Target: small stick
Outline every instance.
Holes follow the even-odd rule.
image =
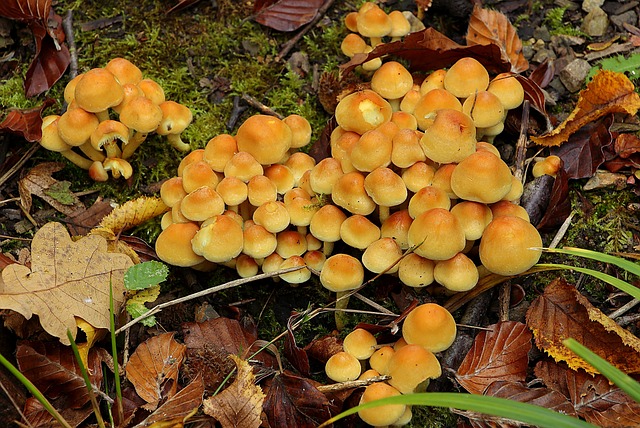
[[[248,104],[257,109],[262,113],[268,115],[274,116],[282,120],[285,117],[283,116],[264,104],[259,101],[255,98],[247,94],[243,94],[242,99],[248,103]]]
[[[241,97],[235,95],[233,99],[232,111],[226,124],[227,130],[231,131],[234,129],[237,122],[242,114],[248,107],[240,104]]]
[[[321,20],[324,15],[334,2],[334,0],[326,0],[324,4],[318,10],[315,16],[312,21],[308,24],[291,39],[284,44],[283,47],[276,57],[276,61],[279,61],[288,54],[291,50],[305,34],[309,31]]]
[[[70,8],[66,13],[64,18],[62,24],[64,30],[69,51],[70,55],[70,61],[69,70],[71,78],[75,78],[78,74],[78,61],[73,28],[73,12]]]
[[[631,301],[616,310],[610,314],[609,313],[609,318],[614,319],[615,319],[623,315],[631,309],[640,303],[640,300],[636,299],[632,299]]]
[[[522,181],[525,174],[525,166],[527,143],[527,132],[529,117],[529,101],[525,100],[523,103],[523,109],[521,123],[520,134],[517,143],[516,148],[515,169],[514,176],[521,181]]]
[[[357,388],[367,386],[374,383],[381,382],[391,379],[391,376],[386,375],[382,375],[366,379],[341,382],[336,383],[327,385],[320,385],[316,387],[320,392],[324,393],[335,392],[353,388]]]

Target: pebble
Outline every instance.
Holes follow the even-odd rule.
[[[638,15],[634,10],[630,10],[617,15],[612,15],[610,18],[612,23],[616,25],[619,29],[624,30],[624,23],[629,24],[634,26],[638,26]]]
[[[598,37],[604,35],[609,23],[609,19],[606,13],[600,7],[596,7],[585,16],[581,28],[587,35],[594,37]]]
[[[561,81],[570,93],[577,92],[581,89],[592,66],[585,60],[579,58],[572,61],[561,71],[559,76]]]
[[[588,13],[594,10],[595,8],[599,8],[604,4],[604,0],[584,0],[582,4],[582,10],[583,10]]]

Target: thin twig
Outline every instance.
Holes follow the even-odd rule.
[[[391,379],[391,376],[386,375],[382,375],[366,379],[349,381],[341,382],[336,383],[327,385],[320,385],[316,387],[320,392],[325,393],[342,391],[348,389],[357,388],[367,386],[374,383],[381,382]]]
[[[70,8],[66,13],[62,23],[70,56],[69,74],[72,79],[78,75],[78,63],[77,52],[73,28],[73,12]]]
[[[398,315],[380,305],[379,304],[364,296],[359,293],[355,293],[354,296],[363,302],[379,311],[388,315],[397,317]]]
[[[523,103],[523,107],[521,121],[520,134],[516,146],[516,151],[514,169],[515,167],[514,176],[522,182],[525,175],[525,165],[528,136],[529,106],[529,101],[525,100]]]
[[[29,420],[22,411],[20,407],[14,399],[14,398],[9,392],[2,381],[0,381],[0,388],[2,389],[6,396],[11,402],[21,417],[27,424],[28,427],[33,428],[33,426],[30,422]]]
[[[627,303],[610,314],[609,313],[609,318],[614,319],[615,319],[623,315],[631,309],[640,303],[640,300],[636,299],[633,299]]]
[[[315,16],[312,21],[308,24],[291,39],[284,44],[283,47],[276,57],[276,61],[278,61],[285,57],[304,35],[314,27],[323,17],[334,2],[334,0],[326,0],[324,4],[318,10]]]
[[[268,115],[274,116],[282,120],[285,117],[278,113],[255,98],[247,94],[243,94],[242,99],[262,113]]]
[[[556,248],[559,243],[562,239],[566,233],[568,229],[571,224],[572,219],[574,215],[573,211],[565,220],[559,229],[549,245],[548,248]]]
[[[41,146],[37,143],[35,143],[23,154],[19,161],[15,164],[4,174],[0,178],[0,186],[4,184],[12,175],[19,171],[22,167]]]

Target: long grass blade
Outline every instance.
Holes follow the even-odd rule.
[[[564,248],[543,249],[547,252],[557,253],[582,257],[610,264],[617,266],[626,271],[635,275],[640,276],[640,265],[620,257],[615,256],[591,250],[572,247],[562,247]]]
[[[119,367],[117,355],[117,351],[115,329],[115,314],[112,283],[111,280],[109,286],[110,318],[110,330],[112,354],[114,365],[114,375],[116,395],[116,402],[119,421],[124,421],[124,413],[122,400],[121,381],[120,383]]]

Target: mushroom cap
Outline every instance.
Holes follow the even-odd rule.
[[[510,170],[506,163],[489,151],[482,150],[474,153],[463,160],[456,166],[451,175],[451,189],[459,198],[467,200],[490,204],[499,201],[510,191],[512,184],[512,175]]]
[[[382,375],[388,374],[388,364],[391,357],[395,352],[392,346],[385,345],[375,350],[369,359],[369,363],[370,367],[378,373]]]
[[[432,260],[445,260],[450,258],[465,248],[466,244],[464,233],[456,217],[447,210],[440,208],[433,208],[424,212],[414,219],[408,231],[408,242],[411,247],[416,247],[414,251],[419,255]]]
[[[264,226],[269,231],[275,233],[281,232],[289,226],[290,222],[290,216],[284,204],[279,201],[269,201],[259,206],[253,213],[253,220],[257,224]]]
[[[426,160],[426,156],[420,144],[422,133],[416,131],[411,129],[400,129],[396,135],[392,138],[392,147],[391,160],[394,165],[400,168],[408,168],[417,162],[423,162]]]
[[[293,174],[295,182],[295,185],[298,185],[299,181],[302,176],[306,171],[311,170],[316,163],[315,159],[309,155],[303,152],[297,152],[290,155],[288,159],[284,163],[284,165],[290,168]]]
[[[435,174],[436,170],[433,166],[423,161],[418,161],[402,171],[401,176],[408,190],[415,193],[425,186],[431,185]]]
[[[407,189],[402,178],[389,168],[385,167],[378,167],[371,172],[365,177],[364,186],[367,193],[377,205],[382,206],[390,207],[402,204],[407,198]]]
[[[243,232],[242,228],[235,220],[228,216],[224,215],[218,215],[211,218],[206,226],[200,229],[195,235],[192,240],[192,247],[195,253],[201,255],[206,259],[215,263],[224,263],[229,261],[236,257],[242,252],[243,246]]]
[[[345,26],[349,31],[353,32],[357,32],[357,18],[358,12],[354,11],[348,13],[347,14],[344,19]]]
[[[374,4],[372,7],[369,7],[364,10],[360,9],[356,19],[357,30],[362,36],[379,38],[388,35],[392,29],[392,22],[387,13],[378,6]]]
[[[285,207],[289,213],[291,225],[298,226],[307,226],[309,225],[314,214],[320,209],[320,205],[314,200],[308,197],[294,197],[290,199],[286,198],[284,202]]]
[[[387,135],[378,128],[364,133],[354,145],[350,154],[351,163],[358,171],[365,172],[370,172],[379,167],[387,167],[391,162],[391,157],[393,145],[392,138]]]
[[[411,29],[411,25],[409,21],[405,16],[402,11],[394,10],[389,13],[388,15],[392,23],[392,28],[388,35],[393,38],[402,37],[410,33]]]
[[[172,223],[160,233],[156,240],[155,247],[156,253],[161,260],[171,265],[183,267],[188,267],[196,265],[204,261],[204,257],[195,253],[192,248],[191,241],[198,231],[199,227],[197,223],[191,222],[186,223]]]
[[[562,159],[556,155],[552,155],[544,158],[543,160],[535,162],[532,168],[532,174],[535,178],[539,177],[543,175],[549,175],[555,177],[558,172],[562,166]]]
[[[73,147],[65,142],[60,136],[58,132],[58,124],[60,116],[56,115],[50,115],[43,118],[41,127],[42,131],[42,136],[40,140],[40,143],[45,149],[56,152],[60,152],[69,150]]]
[[[277,189],[274,183],[270,179],[263,175],[257,175],[252,177],[247,184],[247,196],[250,204],[256,207],[260,206],[265,203],[271,201],[275,201],[277,198]]]
[[[274,252],[270,255],[265,258],[262,263],[262,269],[263,273],[269,273],[274,272],[280,269],[280,266],[284,260],[281,256]],[[279,280],[279,277],[276,277],[275,280]]]
[[[99,124],[92,133],[90,139],[92,147],[97,150],[102,150],[105,144],[118,140],[122,141],[123,144],[127,144],[129,140],[129,128],[121,122],[109,119],[101,122]]]
[[[119,115],[120,121],[130,128],[141,133],[149,133],[155,131],[158,127],[163,119],[163,113],[162,109],[148,98],[144,96],[139,96],[128,101],[122,108]]]
[[[336,106],[335,114],[335,118],[339,126],[346,131],[353,131],[361,135],[370,130],[375,128],[391,119],[392,111],[391,105],[382,97],[374,91],[366,89],[348,95],[341,99]]]
[[[400,129],[413,130],[417,130],[417,121],[414,115],[410,112],[402,110],[402,101],[401,103],[401,111],[396,111],[392,113],[391,122],[395,123]],[[416,91],[410,91],[402,100],[406,100],[408,95]]]
[[[530,222],[530,217],[526,209],[519,205],[507,200],[502,200],[490,205],[493,219],[500,216],[515,216],[519,217],[528,222]]]
[[[408,231],[414,219],[409,214],[407,208],[393,213],[383,221],[380,227],[380,236],[382,237],[393,238],[397,243],[401,249],[405,250],[409,248],[408,239]]]
[[[203,160],[204,153],[204,149],[198,149],[194,150],[182,158],[178,166],[177,175],[181,177],[185,168],[190,164],[196,162]]]
[[[330,143],[331,153],[331,157],[332,157],[340,161],[342,169],[344,173],[351,172],[356,170],[351,160],[351,153],[354,147],[360,139],[360,134],[352,131],[343,131],[340,136]]]
[[[380,68],[375,71],[371,79],[371,88],[385,99],[396,99],[404,97],[413,87],[413,78],[410,72],[400,63],[396,61],[387,61]]]
[[[184,189],[182,183],[182,177],[175,176],[170,178],[163,182],[160,188],[160,196],[162,200],[168,207],[172,207],[179,201],[187,195],[187,193]]]
[[[208,141],[204,149],[204,159],[214,171],[223,172],[227,163],[238,151],[237,145],[235,137],[229,134],[219,134]]]
[[[479,240],[487,225],[491,222],[493,215],[490,208],[485,204],[472,201],[461,201],[452,208],[451,207],[451,212],[458,220],[465,234],[465,238],[468,240]]]
[[[541,255],[542,241],[539,233],[533,225],[519,217],[513,216],[500,216],[494,218],[485,230],[480,242],[479,254],[482,264],[490,271],[497,274],[506,276],[519,274],[527,270],[537,263]]]
[[[236,177],[225,177],[216,185],[216,190],[223,200],[226,205],[231,207],[239,205],[247,199],[248,195],[248,191],[247,184],[238,178]]]
[[[189,193],[203,186],[206,186],[215,189],[219,182],[219,177],[209,166],[205,161],[200,160],[187,164],[182,171],[183,186],[186,192]]]
[[[137,85],[144,95],[146,97],[150,99],[157,105],[159,105],[165,101],[165,94],[163,89],[158,83],[151,79],[142,79]]]
[[[366,269],[374,273],[387,273],[392,274],[398,272],[398,262],[402,256],[402,251],[396,241],[392,238],[381,238],[374,242],[366,248],[362,256],[362,262]]]
[[[59,136],[68,144],[72,146],[80,146],[89,141],[93,132],[98,126],[100,122],[96,115],[81,108],[70,108],[58,119],[57,123]]]
[[[434,354],[422,346],[415,344],[409,344],[397,350],[390,359],[388,366],[388,371],[391,378],[387,382],[403,394],[408,394],[413,392],[419,385],[427,380],[436,378],[441,375],[441,366]]]
[[[471,57],[464,57],[455,62],[446,72],[443,83],[445,88],[454,95],[459,98],[466,98],[478,91],[483,91],[487,89],[490,80],[488,72],[480,62]]]
[[[270,232],[262,226],[257,224],[252,224],[245,227],[243,234],[244,240],[243,253],[248,255],[256,259],[263,259],[274,253],[277,247],[277,238],[275,233]]]
[[[278,163],[284,158],[292,143],[292,131],[286,123],[276,117],[258,114],[250,117],[240,126],[236,134],[236,140],[239,151],[244,151],[251,154],[261,165],[268,165]]]
[[[436,88],[421,96],[419,100],[415,104],[413,113],[416,118],[418,128],[423,131],[429,128],[434,122],[434,117],[438,110],[447,109],[462,111],[462,104],[454,95],[442,88]]]
[[[358,411],[359,417],[366,423],[373,426],[385,426],[392,425],[405,413],[407,406],[402,404],[388,404]],[[389,397],[397,396],[401,394],[398,390],[390,385],[383,382],[376,382],[367,386],[360,399],[360,404],[364,404],[373,401]]]
[[[318,272],[320,272],[326,260],[326,255],[322,251],[316,250],[311,250],[306,252],[303,256],[304,261],[309,268],[313,269]]]
[[[376,205],[372,198],[367,194],[364,186],[365,176],[360,172],[354,171],[345,174],[336,181],[331,196],[334,203],[353,214],[369,215],[375,210]]]
[[[313,191],[318,194],[331,194],[336,181],[344,174],[341,165],[340,161],[332,157],[327,157],[316,164],[311,170],[309,177],[309,183]]]
[[[377,344],[377,340],[373,334],[366,330],[361,328],[356,328],[345,336],[343,343],[344,351],[354,356],[359,360],[367,360],[375,352]]]
[[[458,253],[451,259],[436,262],[434,270],[434,279],[450,291],[461,292],[470,290],[476,286],[479,278],[479,273],[477,268],[471,259],[462,253]]]
[[[502,73],[495,76],[491,81],[487,89],[490,92],[494,94],[499,98],[505,109],[510,110],[516,108],[521,105],[524,99],[524,90],[522,86],[515,75],[510,73]]]
[[[235,260],[235,267],[239,277],[244,278],[255,276],[259,271],[259,266],[255,259],[245,254],[240,254]]]
[[[283,261],[280,265],[279,269],[286,269],[296,267],[301,267],[301,269],[278,275],[281,279],[290,284],[295,285],[303,283],[309,280],[311,276],[311,272],[306,267],[306,262],[302,257],[297,255],[293,255],[283,260]]]
[[[239,151],[233,155],[226,164],[224,168],[224,177],[236,177],[246,183],[253,177],[259,175],[263,175],[264,171],[263,167],[249,152]]]
[[[69,104],[74,101],[75,97],[75,88],[77,84],[83,77],[85,73],[81,73],[69,81],[65,87],[63,97],[65,101]]]
[[[117,57],[110,60],[104,68],[112,73],[120,84],[124,85],[128,83],[137,84],[142,80],[142,72],[138,67],[128,60],[120,57]]]
[[[352,355],[344,351],[340,351],[329,358],[325,365],[325,373],[330,379],[336,382],[343,382],[357,379],[360,375],[362,370],[360,361]]]
[[[285,230],[278,233],[276,237],[277,241],[276,252],[285,259],[294,256],[302,256],[307,250],[306,236],[297,231]]]
[[[193,117],[190,109],[183,105],[173,101],[164,101],[159,106],[162,112],[162,118],[155,131],[160,135],[180,134],[191,124]]]
[[[402,330],[402,334],[407,343],[417,345],[434,353],[442,351],[450,347],[455,339],[457,330],[455,320],[449,311],[440,305],[433,303],[426,303],[416,307],[408,314],[403,323]]]
[[[335,242],[340,240],[340,229],[343,222],[345,221],[347,217],[341,209],[331,204],[323,205],[312,217],[309,226],[309,230],[313,236],[324,242]]]
[[[460,111],[451,109],[442,109],[437,111],[433,124],[426,129],[420,141],[423,150],[428,159],[441,164],[454,163],[460,162],[472,154],[476,152],[476,128],[471,118]]]
[[[288,191],[292,189],[295,185],[295,178],[292,171],[288,166],[281,164],[274,164],[264,168],[264,175],[272,181],[275,185],[278,194],[284,195]]]
[[[120,104],[112,107],[115,112],[119,115],[121,112],[123,107],[130,101],[145,94],[142,91],[137,85],[131,83],[127,83],[122,85],[123,90],[124,94],[123,99]]]
[[[402,283],[408,286],[416,288],[424,287],[431,284],[434,280],[434,272],[435,262],[413,253],[409,253],[399,262],[398,277]]]
[[[116,106],[121,103],[124,96],[124,92],[120,84],[111,72],[103,68],[95,68],[86,72],[76,85],[74,93],[74,99],[79,107],[91,113],[95,113],[104,111],[111,107]]]
[[[453,191],[451,187],[451,176],[457,165],[456,163],[451,163],[449,164],[442,164],[436,169],[434,174],[432,178],[431,185],[440,189],[446,192],[450,199],[454,200],[458,198],[458,197]]]
[[[295,149],[303,147],[310,143],[311,140],[312,130],[310,123],[305,117],[297,114],[291,114],[284,118],[283,122],[290,128],[292,133],[291,148]]]
[[[380,238],[380,228],[363,215],[355,214],[346,218],[342,223],[340,227],[340,236],[341,240],[351,247],[363,250]]]
[[[413,195],[409,201],[408,212],[411,218],[415,218],[424,212],[434,208],[442,208],[448,211],[451,207],[451,201],[445,191],[433,186],[425,186]]]
[[[320,273],[320,281],[324,288],[334,292],[341,292],[355,289],[361,286],[364,280],[364,269],[360,261],[355,257],[345,254],[338,253],[327,258]]]
[[[211,217],[223,214],[225,207],[224,201],[220,196],[213,188],[206,186],[202,186],[192,191],[185,196],[180,203],[180,208],[183,215],[189,220],[197,222],[201,222]]]
[[[444,89],[444,78],[447,71],[444,69],[439,69],[430,73],[423,81],[420,86],[420,93],[423,95],[434,89]]]
[[[485,91],[478,91],[466,98],[462,107],[463,112],[472,118],[474,125],[478,128],[488,128],[494,126],[503,121],[505,114],[505,110],[499,98],[491,92]]]
[[[365,49],[367,45],[366,41],[357,33],[350,33],[342,40],[341,45],[341,49],[342,53],[351,58],[356,54],[360,53],[364,53]]]

